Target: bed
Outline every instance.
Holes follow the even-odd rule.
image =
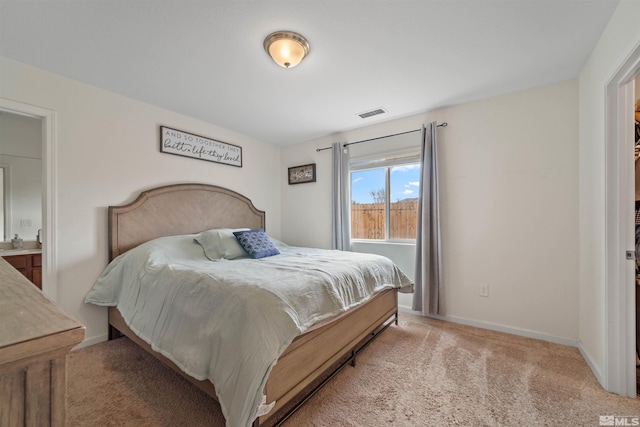
[[[412,292],[413,284],[398,270],[394,270],[384,286],[376,286],[376,291],[358,301],[349,299],[349,308],[320,316],[274,315],[284,318],[271,328],[284,337],[280,347],[255,351],[253,346],[265,332],[256,328],[257,322],[234,333],[234,344],[216,337],[213,353],[225,353],[220,348],[230,346],[227,352],[244,356],[245,350],[247,354],[264,354],[268,361],[271,353],[278,354],[265,370],[258,370],[256,375],[261,401],[251,393],[247,394],[251,399],[238,408],[225,402],[225,384],[236,380],[240,389],[244,379],[226,378],[230,369],[225,370],[223,381],[219,381],[213,368],[213,378],[207,378],[190,368],[185,368],[185,362],[157,342],[132,318],[143,309],[136,306],[133,310],[125,308],[134,304],[88,297],[84,301],[109,306],[110,340],[124,334],[221,403],[228,426],[245,425],[275,425],[281,422],[345,365],[354,364],[357,354],[381,332],[397,320],[397,291]],[[205,184],[176,184],[143,191],[135,201],[126,205],[109,207],[109,269],[117,270],[124,259],[140,252],[156,254],[159,249],[162,257],[179,262],[183,253],[176,254],[173,245],[188,247],[184,265],[189,266],[198,245],[188,246],[196,236],[201,237],[206,230],[232,229],[265,230],[265,212],[258,210],[248,198],[229,189]],[[290,269],[289,258],[317,256],[313,249],[290,247],[274,239],[280,255],[258,260],[244,259],[218,263],[210,262],[204,268],[226,271],[233,276],[233,272],[243,271],[243,280],[249,280],[256,271],[272,263],[281,271]],[[255,288],[251,288],[256,295],[251,301],[274,299],[289,312],[292,297],[273,298],[280,290]],[[199,313],[203,310],[192,302],[185,302],[189,309],[179,323],[184,330],[197,328],[198,319],[191,319],[193,313]],[[153,283],[160,295],[163,291],[161,285],[168,270],[184,270],[183,265],[176,267],[172,264],[171,268],[163,267],[162,280]],[[234,319],[233,328],[249,316],[233,310],[224,315]],[[265,316],[272,309],[257,305],[246,310]],[[136,289],[130,291],[135,301],[151,291]],[[157,306],[163,306],[176,299],[175,295],[166,294]],[[251,344],[235,344],[235,336],[247,336]],[[185,353],[193,353],[188,343],[181,343],[180,349],[190,349]],[[323,251],[318,256],[335,256],[334,251]],[[181,332],[172,327],[172,337],[182,337]],[[315,260],[309,259],[303,270],[316,270],[309,266]],[[228,283],[230,279],[216,277],[217,283]],[[353,261],[345,262],[345,268],[352,262],[357,264],[359,255]],[[292,336],[290,323],[298,329]],[[320,262],[334,264],[331,260],[322,258]],[[208,269],[202,276],[213,277]],[[289,281],[283,275],[278,283]],[[379,266],[370,269],[378,274]],[[294,294],[283,286],[284,293]],[[218,379],[218,392],[213,382]],[[222,323],[217,320],[213,328]],[[208,297],[198,297],[198,302]],[[152,306],[152,302],[142,304]],[[208,342],[205,347],[213,346]]]

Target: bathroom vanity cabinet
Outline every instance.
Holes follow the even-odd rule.
[[[42,256],[41,252],[29,252],[12,255],[2,255],[3,258],[37,287],[41,290],[42,288]]]

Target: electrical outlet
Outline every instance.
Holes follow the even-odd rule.
[[[23,227],[30,227],[32,226],[32,222],[31,219],[27,219],[23,218],[21,219],[20,220],[20,226]]]
[[[480,288],[480,294],[478,294],[482,297],[488,297],[489,295],[489,286],[487,285],[481,285]]]

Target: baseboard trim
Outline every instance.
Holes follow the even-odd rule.
[[[84,340],[74,348],[77,349],[94,345],[104,341],[108,341],[108,334],[106,333],[94,337],[88,338]]]
[[[455,316],[448,316],[428,315],[427,317],[480,328],[521,336],[574,347],[579,347],[579,342],[576,340],[554,336],[538,332],[516,328],[509,327],[497,324],[472,320]],[[414,311],[409,307],[399,305],[399,311],[421,316],[424,314]]]
[[[579,340],[577,346],[580,353],[585,360],[587,364],[590,368],[595,377],[602,387],[606,389],[603,376],[601,371],[597,367],[590,355],[585,348],[581,340]]]

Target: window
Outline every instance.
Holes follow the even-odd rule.
[[[351,239],[386,240],[415,240],[420,168],[418,157],[413,155],[350,164],[351,205]]]

